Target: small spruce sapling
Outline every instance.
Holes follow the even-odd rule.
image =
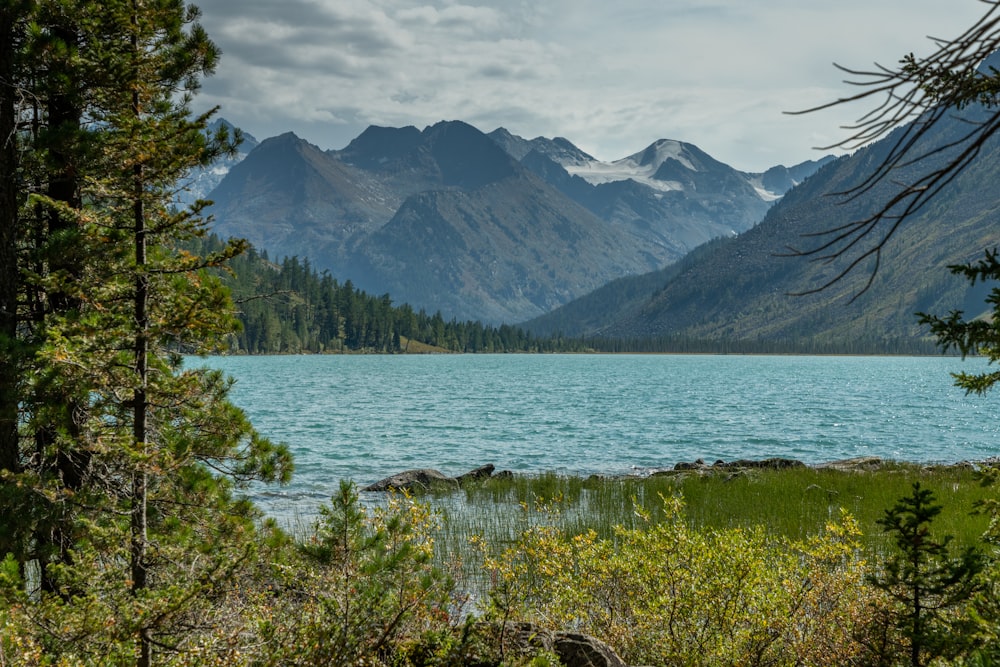
[[[944,613],[970,600],[980,587],[979,574],[984,566],[983,556],[975,547],[968,547],[957,556],[952,556],[949,548],[952,536],[937,538],[931,534],[931,524],[943,508],[936,503],[933,492],[914,482],[912,494],[900,499],[878,522],[884,532],[892,534],[898,551],[887,560],[881,573],[869,578],[873,585],[889,594],[896,604],[895,624],[909,645],[910,665],[916,667],[927,664],[932,658],[953,656],[963,652],[963,639],[968,633],[957,632]]]

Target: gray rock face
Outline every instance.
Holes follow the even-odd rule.
[[[574,633],[557,633],[554,641],[555,651],[563,665],[567,667],[628,667],[607,644],[600,640],[586,635]]]
[[[486,464],[456,477],[450,477],[434,469],[414,469],[401,472],[378,481],[363,488],[362,491],[375,492],[382,492],[394,490],[426,489],[436,485],[448,485],[457,487],[469,482],[490,479],[496,467],[492,464]]]
[[[364,487],[363,491],[383,492],[393,490],[408,490],[417,487],[425,489],[435,484],[448,484],[457,485],[455,478],[449,477],[434,469],[414,469],[401,472]]]

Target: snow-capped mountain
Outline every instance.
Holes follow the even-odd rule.
[[[697,246],[714,238],[741,233],[760,221],[769,208],[792,186],[817,170],[826,160],[806,163],[790,168],[777,166],[762,174],[741,172],[713,158],[694,145],[670,139],[659,140],[639,152],[611,162],[597,160],[564,139],[550,140],[541,137],[528,141],[500,128],[490,134],[491,138],[527,167],[572,199],[608,222],[640,238],[649,247],[662,247],[678,258]]]
[[[242,132],[242,141],[236,154],[232,156],[225,156],[209,167],[193,171],[181,184],[183,188],[177,193],[176,200],[179,206],[183,207],[188,206],[200,199],[208,199],[211,191],[218,185],[234,166],[240,163],[259,143],[250,133]],[[209,134],[213,133],[223,126],[228,128],[231,132],[237,128],[224,119],[220,118],[211,122],[206,129]]]
[[[699,171],[690,158],[684,144],[675,140],[661,139],[639,153],[611,162],[604,162],[593,160],[585,162],[561,163],[571,175],[579,176],[592,185],[598,185],[618,181],[631,180],[660,191],[669,191],[682,190],[683,186],[680,182],[660,179],[657,174],[661,166],[670,159],[679,163],[681,167],[693,171]]]
[[[730,169],[725,165],[713,159],[693,145],[670,139],[660,139],[642,151],[611,162],[597,160],[560,137],[551,141],[551,145],[558,145],[561,150],[552,150],[546,140],[539,138],[529,142],[514,136],[502,128],[491,134],[496,141],[504,132],[513,139],[504,147],[520,160],[534,148],[559,164],[572,176],[578,176],[592,185],[597,185],[630,180],[663,192],[684,190],[683,181],[669,179],[669,174],[680,168],[693,172],[718,173],[719,168]],[[776,200],[832,158],[827,157],[817,161],[810,161],[789,169],[779,165],[763,173],[740,172],[757,191],[761,199],[767,202]],[[519,154],[507,146],[517,146],[523,152]],[[677,164],[664,167],[672,162]]]

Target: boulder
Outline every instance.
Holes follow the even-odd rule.
[[[434,469],[414,469],[401,472],[364,487],[363,491],[383,492],[393,490],[408,490],[416,488],[427,489],[433,485],[438,484],[458,485],[457,481],[453,478],[449,477]]]
[[[383,492],[393,490],[427,489],[437,485],[445,485],[457,487],[468,482],[490,479],[496,467],[492,464],[486,464],[457,477],[450,477],[434,469],[414,469],[401,472],[364,487],[361,491],[376,492]],[[498,477],[504,473],[499,473]]]
[[[550,631],[530,622],[517,622],[505,626],[504,637],[504,652],[511,652],[522,657],[532,656],[541,651],[555,653],[554,634]]]
[[[555,653],[564,667],[628,667],[613,649],[601,640],[585,634],[566,632],[552,632],[530,622],[509,623],[504,626],[504,649],[506,653],[524,657],[532,656],[541,651]]]
[[[556,633],[554,641],[555,652],[565,667],[628,667],[611,647],[599,639],[586,635],[574,633]]]

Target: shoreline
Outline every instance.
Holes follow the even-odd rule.
[[[481,483],[496,479],[539,478],[550,474],[568,479],[589,480],[640,480],[689,474],[706,475],[716,474],[729,476],[755,471],[778,471],[792,469],[835,470],[843,472],[876,472],[890,468],[949,469],[967,468],[974,470],[1000,465],[1000,456],[974,461],[966,460],[954,462],[930,461],[921,462],[887,459],[877,456],[860,456],[810,465],[800,460],[781,457],[772,457],[761,459],[739,459],[727,462],[720,459],[710,464],[701,459],[690,462],[677,462],[671,467],[651,469],[645,474],[608,475],[597,473],[586,475],[564,475],[550,472],[520,473],[502,469],[498,470],[494,464],[485,464],[460,475],[448,476],[433,468],[419,468],[404,470],[360,488],[363,493],[378,493],[396,490],[426,490],[451,487],[457,490],[470,483]]]

